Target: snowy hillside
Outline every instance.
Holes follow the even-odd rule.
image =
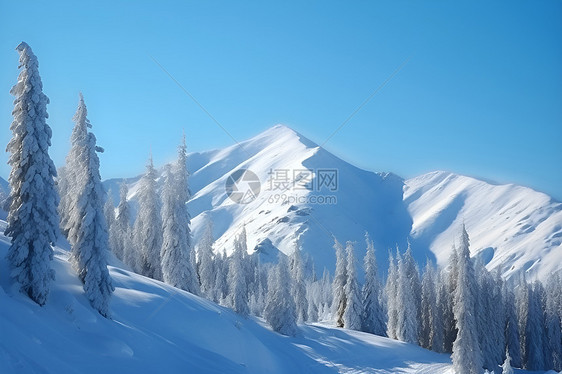
[[[324,267],[333,272],[335,261],[332,236],[343,242],[348,240],[357,241],[357,257],[362,258],[365,252],[363,237],[367,230],[375,242],[380,269],[386,269],[388,250],[400,246],[403,250],[410,238],[416,260],[422,265],[429,258],[444,264],[463,220],[472,239],[473,254],[479,253],[492,269],[500,264],[507,275],[524,269],[541,278],[557,269],[562,269],[562,206],[546,195],[527,188],[513,185],[500,186],[470,178],[443,172],[430,173],[405,181],[392,173],[376,173],[360,169],[336,157],[288,127],[278,125],[249,140],[223,149],[189,154],[188,165],[191,175],[190,184],[193,197],[189,204],[195,238],[200,237],[206,218],[213,219],[217,248],[231,252],[234,236],[246,225],[248,233],[249,248],[260,248],[266,258],[275,258],[277,250],[287,254],[293,251],[298,239],[304,252],[311,255],[320,274]],[[238,204],[227,196],[225,189],[228,177],[241,168],[251,170],[260,180],[260,190],[256,199],[246,204]],[[319,174],[328,170],[337,170],[337,189],[318,188]],[[301,170],[313,171],[312,189],[294,188],[293,183]],[[120,180],[105,181],[106,187],[112,189],[116,205]],[[137,178],[128,179],[130,197],[134,204]],[[281,177],[291,187],[286,190],[279,188]],[[331,198],[338,203],[326,203]],[[323,204],[318,203],[318,199],[324,199]]]
[[[481,257],[490,269],[500,266],[506,276],[523,269],[532,277],[544,279],[557,270],[562,269],[562,204],[543,194],[528,188],[514,185],[495,185],[479,180],[446,172],[432,172],[406,181],[404,200],[413,219],[413,224],[411,237],[414,248],[429,248],[435,255],[439,264],[446,264],[450,252],[451,246],[458,234],[458,228],[464,221],[471,236],[472,254]]]
[[[56,275],[48,302],[44,307],[40,307],[18,291],[10,279],[5,257],[9,240],[0,235],[0,372],[6,374],[19,373],[139,373],[143,372],[182,373],[358,373],[450,373],[450,360],[448,356],[427,351],[416,346],[360,332],[332,328],[324,325],[303,325],[299,327],[299,336],[291,338],[274,333],[262,321],[252,318],[244,319],[228,309],[164,284],[127,271],[115,266],[109,266],[116,288],[111,305],[113,320],[105,319],[90,307],[77,277],[67,261],[68,252],[57,247],[53,264]],[[0,229],[4,229],[6,223],[0,220]]]

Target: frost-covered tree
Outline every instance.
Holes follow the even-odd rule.
[[[374,246],[372,241],[367,234],[365,236],[367,247],[364,263],[365,281],[362,290],[362,303],[363,307],[362,324],[362,330],[376,335],[385,336],[386,329],[384,312],[381,300],[381,286],[377,276],[377,269]]]
[[[179,148],[178,159],[173,168],[166,166],[165,175],[165,180],[162,193],[163,243],[161,255],[163,279],[168,284],[198,295],[200,291],[196,271],[191,261],[192,241],[190,227],[190,216],[186,204],[189,199],[188,178],[186,163],[187,158],[185,136]]]
[[[522,344],[524,344],[523,358],[524,362],[524,367],[529,370],[541,370],[545,368],[545,348],[544,339],[545,337],[543,309],[541,303],[544,296],[544,289],[538,281],[528,286],[527,297],[528,298],[526,310],[525,324],[523,329],[524,335],[524,341],[522,338]]]
[[[452,351],[453,343],[456,339],[457,333],[457,329],[453,310],[454,298],[458,276],[458,258],[457,249],[453,246],[446,271],[445,272],[442,277],[442,281],[446,289],[445,297],[442,300],[442,318],[444,330],[443,343],[443,351],[451,353]]]
[[[410,245],[403,257],[399,259],[398,266],[397,301],[398,305],[397,326],[397,338],[403,341],[413,343],[418,343],[421,302],[421,283],[419,279],[419,274],[414,260],[412,254]]]
[[[229,260],[228,280],[229,286],[228,304],[234,311],[243,316],[249,315],[249,309],[248,290],[246,270],[247,269],[244,265],[245,249],[247,248],[245,230],[242,230],[241,234],[236,237],[234,245],[234,251]],[[286,278],[286,281],[291,278]]]
[[[116,257],[124,262],[126,249],[130,242],[131,231],[131,227],[130,223],[131,219],[131,215],[129,203],[127,199],[128,188],[124,180],[120,187],[120,201],[117,210],[115,221],[110,227],[110,239],[111,247]]]
[[[210,299],[212,299],[212,295],[215,284],[215,262],[213,259],[213,246],[214,244],[212,220],[207,220],[203,234],[198,246],[198,261],[197,266],[199,278],[201,286],[201,293]]]
[[[545,343],[547,346],[547,361],[550,366],[544,369],[550,368],[558,371],[562,370],[562,332],[560,311],[562,306],[562,289],[560,286],[560,274],[555,274],[548,279],[546,287],[545,324],[546,330]]]
[[[265,320],[271,325],[274,330],[284,335],[293,336],[297,334],[297,327],[296,323],[297,319],[295,302],[291,294],[289,283],[287,280],[290,279],[289,266],[286,256],[280,253],[278,264],[270,273],[268,284],[268,291],[264,316]]]
[[[39,305],[44,305],[47,299],[54,274],[50,264],[53,257],[53,246],[57,239],[59,224],[57,209],[59,198],[55,188],[56,169],[48,153],[48,149],[51,144],[51,129],[46,122],[48,115],[46,109],[49,100],[42,90],[42,84],[38,69],[38,62],[30,47],[24,41],[15,48],[19,53],[20,72],[17,84],[9,91],[15,97],[12,123],[10,129],[13,135],[5,150],[11,154],[8,163],[11,167],[9,179],[10,187],[10,204],[5,235],[12,239],[7,256],[11,275],[19,285],[21,290]]]
[[[297,313],[297,321],[301,323],[308,320],[308,303],[306,295],[306,289],[303,264],[300,247],[297,245],[293,253],[290,258],[292,281],[292,286],[291,293],[295,301]]]
[[[421,310],[420,333],[420,345],[424,348],[438,350],[441,349],[435,341],[435,336],[439,327],[437,321],[438,317],[436,301],[437,297],[435,289],[435,270],[428,259],[422,279],[422,293]]]
[[[397,261],[400,261],[400,255],[398,251],[396,260],[390,251],[389,254],[389,263],[388,274],[385,288],[385,292],[387,301],[387,336],[393,339],[397,339],[398,311],[399,307],[397,298],[398,290],[398,276]]]
[[[515,301],[515,297],[507,282],[503,282],[502,296],[504,308],[503,309],[505,314],[504,317],[505,324],[504,328],[507,351],[510,357],[510,363],[517,368],[522,366],[519,334],[519,330],[516,306]]]
[[[472,261],[470,257],[469,244],[469,237],[463,224],[461,236],[461,242],[458,252],[457,274],[458,275],[454,297],[454,314],[458,331],[456,339],[453,344],[452,360],[454,369],[457,374],[479,374],[483,371],[482,366],[483,362],[478,341],[475,313],[475,307],[477,287],[475,275]]]
[[[213,301],[222,305],[226,305],[227,304],[226,300],[228,295],[228,259],[225,253],[217,253],[214,260],[215,276],[214,283],[214,287],[212,293],[212,297]]]
[[[65,229],[68,223],[70,206],[72,205],[71,200],[75,198],[76,192],[72,190],[72,186],[75,185],[75,181],[70,181],[71,174],[68,166],[61,166],[57,171],[58,175],[57,176],[56,185],[58,194],[60,197],[60,201],[58,205],[57,210],[59,214],[60,220],[60,228],[62,233],[66,238],[68,230]]]
[[[347,261],[345,252],[343,247],[335,237],[334,240],[334,247],[336,254],[336,268],[332,286],[333,294],[333,300],[332,305],[337,327],[344,327],[344,313],[347,306],[347,300],[345,290],[345,286],[348,278],[347,275]]]
[[[354,252],[354,244],[349,240],[346,244],[347,262],[346,260],[347,270],[346,269],[347,280],[344,289],[346,297],[346,307],[343,315],[344,325],[345,328],[353,330],[360,330],[362,325],[362,318],[363,310],[361,298],[361,292],[357,282],[356,269],[356,262]]]
[[[137,248],[139,256],[138,260],[139,270],[142,275],[158,280],[162,280],[162,272],[160,255],[163,240],[162,219],[160,208],[160,201],[157,190],[158,188],[156,180],[158,176],[153,164],[151,156],[146,167],[146,171],[139,183],[138,196],[139,210],[135,221],[134,228],[135,247]]]
[[[72,247],[70,261],[82,282],[86,296],[92,305],[102,316],[109,317],[109,302],[114,288],[107,267],[106,253],[108,249],[108,233],[103,208],[105,196],[99,172],[99,159],[96,152],[104,152],[101,148],[96,146],[96,137],[87,129],[92,127],[87,118],[87,110],[82,95],[80,95],[79,105],[74,117],[75,125],[74,135],[78,135],[74,140],[73,164],[77,167],[75,174],[75,184],[74,189],[77,194],[74,204],[70,207],[68,224],[68,240]]]
[[[444,317],[448,309],[449,296],[447,293],[447,287],[444,279],[446,279],[443,271],[435,274],[436,290],[436,317],[434,321],[435,324],[432,338],[433,340],[431,349],[439,353],[445,352],[444,345],[445,330],[444,323]]]

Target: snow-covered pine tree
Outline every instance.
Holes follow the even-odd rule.
[[[328,319],[331,315],[332,311],[332,307],[334,294],[330,274],[326,268],[324,269],[322,277],[319,282],[319,319],[321,320]]]
[[[74,135],[78,135],[73,144],[73,163],[77,168],[74,175],[76,184],[74,188],[77,194],[74,205],[70,206],[68,225],[68,239],[72,247],[70,261],[83,284],[83,288],[90,303],[102,316],[109,317],[109,302],[114,288],[107,267],[106,253],[108,249],[108,233],[103,208],[105,196],[99,172],[99,159],[96,152],[104,152],[101,148],[96,146],[96,137],[86,129],[92,127],[87,118],[87,110],[81,93],[78,108],[74,117],[75,125]]]
[[[472,261],[470,257],[469,242],[469,238],[463,223],[460,246],[458,249],[458,260],[457,267],[458,275],[454,297],[454,314],[458,331],[456,339],[453,344],[452,360],[454,369],[457,374],[478,374],[482,373],[482,358],[478,341],[475,313],[475,304],[477,288],[476,280]]]
[[[20,289],[39,305],[44,305],[47,299],[54,274],[50,264],[53,257],[52,245],[56,242],[59,230],[59,217],[56,209],[59,199],[55,186],[56,169],[48,153],[48,149],[51,144],[51,129],[46,122],[48,115],[46,109],[49,100],[42,90],[42,84],[38,69],[38,62],[30,47],[24,41],[15,48],[19,52],[20,72],[17,84],[9,91],[15,97],[13,115],[14,119],[10,127],[13,135],[5,150],[11,153],[8,163],[12,167],[9,178],[10,188],[10,204],[5,235],[12,238],[7,257],[11,275],[19,284]]]
[[[128,188],[124,180],[120,187],[120,201],[117,210],[115,221],[110,227],[110,238],[111,248],[117,258],[125,262],[125,249],[130,240],[131,227],[130,222],[130,207],[127,200]]]
[[[430,349],[434,349],[434,343],[438,350],[440,348],[434,342],[437,328],[437,305],[436,303],[437,297],[435,289],[435,272],[434,268],[428,259],[426,265],[422,279],[422,293],[420,331],[420,345],[425,348]]]
[[[361,298],[361,292],[357,282],[356,269],[356,262],[354,252],[354,246],[353,242],[349,241],[346,244],[347,261],[346,262],[347,267],[346,272],[347,278],[344,290],[346,297],[346,307],[343,315],[344,327],[353,330],[360,330],[362,325],[362,318],[363,310]]]
[[[398,262],[397,305],[398,305],[397,314],[397,330],[396,335],[399,340],[412,343],[419,343],[419,326],[421,303],[421,283],[419,279],[419,274],[414,260],[412,254],[410,245],[406,252]]]
[[[268,281],[268,290],[264,315],[265,320],[271,325],[274,330],[284,335],[293,336],[298,332],[296,323],[297,319],[296,310],[294,299],[291,295],[290,287],[287,281],[290,277],[288,260],[284,254],[280,253],[277,266],[271,271]]]
[[[377,267],[375,255],[374,245],[367,232],[365,237],[367,248],[364,263],[365,281],[362,290],[362,303],[363,307],[362,326],[363,331],[382,336],[386,336],[386,329],[384,312],[381,300],[382,293],[381,286],[377,276]]]
[[[505,345],[505,333],[504,328],[505,324],[501,290],[501,278],[497,280],[497,272],[495,277],[487,270],[481,260],[475,261],[475,271],[477,279],[478,290],[476,294],[476,307],[477,329],[480,349],[482,353],[483,367],[488,370],[494,370],[502,363]]]
[[[248,289],[247,280],[247,276],[245,272],[247,268],[244,264],[244,259],[246,248],[247,248],[245,230],[242,230],[240,235],[237,236],[234,243],[234,251],[229,260],[228,280],[229,286],[228,305],[237,313],[243,316],[249,316],[249,311]]]
[[[62,233],[66,238],[68,230],[64,230],[67,225],[69,217],[69,212],[71,204],[71,199],[74,199],[76,195],[76,191],[72,191],[72,187],[75,183],[70,181],[70,175],[69,166],[62,166],[57,170],[58,176],[57,174],[56,185],[58,194],[60,197],[60,201],[58,205],[57,210],[59,214],[60,222],[60,228]]]
[[[435,274],[436,290],[436,317],[434,321],[435,324],[433,333],[432,350],[440,353],[445,352],[444,347],[444,338],[445,334],[444,321],[444,317],[447,313],[449,296],[447,293],[446,276],[443,270]]]
[[[215,286],[215,261],[213,259],[213,249],[214,241],[212,220],[207,219],[202,237],[198,245],[198,261],[197,268],[201,286],[201,293],[211,300],[213,298],[212,294]]]
[[[393,339],[397,339],[398,308],[397,298],[398,288],[398,271],[397,264],[401,257],[397,248],[396,258],[393,256],[391,251],[389,251],[389,265],[387,278],[385,288],[385,292],[387,303],[387,336]]]
[[[189,199],[188,176],[186,164],[187,156],[185,135],[178,151],[178,159],[172,170],[168,165],[165,170],[165,180],[162,193],[163,243],[161,255],[163,279],[168,284],[195,294],[199,294],[200,289],[195,268],[190,259],[190,253],[193,249],[190,227],[190,216],[186,204]]]
[[[451,254],[449,258],[448,265],[446,270],[442,277],[442,281],[446,287],[446,292],[445,297],[442,302],[443,309],[442,312],[442,318],[444,330],[444,334],[443,351],[450,353],[452,352],[453,343],[456,339],[457,333],[457,329],[453,310],[454,298],[458,276],[458,255],[456,247],[453,246]]]
[[[510,357],[510,361],[513,366],[518,367],[522,367],[521,357],[521,353],[517,312],[514,293],[508,283],[504,282],[503,284],[502,295],[505,317],[504,315],[505,325],[504,329],[507,351]]]
[[[312,281],[314,280],[310,279],[306,283],[306,297],[308,302],[308,306],[307,313],[309,322],[318,322],[320,317],[321,299],[321,280]]]
[[[306,295],[306,288],[304,276],[304,270],[300,246],[297,244],[293,253],[290,258],[292,281],[292,286],[291,293],[295,301],[297,313],[297,322],[302,323],[308,320],[308,303]]]
[[[158,280],[162,280],[162,272],[160,254],[162,247],[163,238],[162,221],[160,206],[160,201],[157,190],[158,188],[156,180],[158,176],[153,164],[152,156],[150,156],[146,168],[146,172],[139,181],[138,198],[139,208],[136,220],[134,226],[134,231],[135,246],[138,251],[139,256],[138,260],[139,270],[142,275]]]
[[[217,253],[214,259],[215,276],[214,283],[214,288],[212,292],[213,296],[212,297],[213,301],[222,305],[227,305],[226,301],[228,294],[228,285],[227,281],[228,277],[228,259],[225,253],[223,252],[221,253]]]
[[[345,252],[343,247],[335,237],[334,239],[334,247],[336,254],[336,267],[332,286],[333,296],[332,306],[333,310],[333,314],[335,318],[337,327],[344,327],[344,314],[347,304],[347,300],[345,291],[345,287],[347,280],[347,261]]]
[[[546,306],[545,310],[546,330],[545,343],[548,347],[547,351],[548,355],[547,359],[550,364],[549,368],[558,371],[562,370],[562,332],[560,311],[562,306],[562,290],[560,287],[560,274],[553,274],[548,280],[546,286]]]
[[[524,365],[525,369],[536,371],[545,369],[545,347],[544,340],[545,336],[544,321],[544,315],[542,305],[542,299],[544,296],[544,290],[540,282],[537,281],[528,287],[527,296],[528,297],[525,323],[523,331],[525,339],[521,341],[525,345],[523,357]]]

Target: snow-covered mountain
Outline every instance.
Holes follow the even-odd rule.
[[[314,260],[318,273],[325,267],[333,271],[335,260],[332,235],[342,241],[357,241],[356,250],[359,259],[365,254],[364,234],[367,230],[374,240],[381,269],[386,269],[388,250],[399,246],[404,249],[409,239],[416,258],[421,264],[428,258],[444,265],[463,221],[471,237],[473,254],[481,256],[491,269],[499,266],[506,275],[523,270],[541,278],[562,267],[562,205],[546,195],[528,188],[512,185],[496,185],[476,179],[445,172],[430,173],[405,181],[392,173],[378,173],[362,170],[338,158],[288,127],[278,125],[251,139],[224,149],[190,154],[188,160],[193,198],[189,204],[193,219],[193,231],[197,239],[207,218],[213,220],[218,249],[231,250],[234,236],[246,225],[250,248],[258,248],[270,257],[279,250],[287,254],[293,251],[297,242]],[[260,179],[261,189],[256,199],[248,204],[238,204],[227,196],[225,186],[230,175],[240,169],[251,170]],[[313,172],[312,190],[291,188],[286,191],[276,189],[281,182],[293,183],[297,175],[305,169]],[[337,170],[337,191],[318,187],[318,183],[327,180],[328,171]],[[136,190],[135,178],[128,180],[133,201]],[[334,198],[338,203],[320,204],[313,200]],[[117,200],[117,180],[105,182],[112,187]]]

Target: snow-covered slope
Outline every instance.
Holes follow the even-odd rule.
[[[562,204],[555,201],[549,196],[525,187],[514,185],[495,185],[469,177],[439,171],[426,174],[406,181],[404,200],[413,219],[412,235],[412,244],[415,248],[430,249],[436,256],[438,263],[445,264],[451,251],[452,244],[458,235],[458,228],[464,222],[470,235],[473,255],[480,256],[489,268],[501,267],[503,273],[507,276],[522,269],[527,271],[531,277],[545,278],[554,271],[562,269]]]
[[[57,247],[53,265],[57,273],[47,305],[40,307],[15,289],[10,279],[5,257],[8,244],[8,239],[0,235],[0,359],[0,373],[7,374],[48,373],[58,374],[119,373],[257,373],[445,373],[450,372],[450,360],[448,356],[427,351],[416,346],[368,334],[320,325],[303,325],[299,327],[299,336],[293,338],[282,336],[270,330],[262,321],[252,318],[244,319],[230,310],[164,284],[113,266],[109,268],[116,289],[111,305],[113,320],[104,319],[90,307],[77,277],[67,261],[68,252]],[[0,230],[6,226],[0,221]]]
[[[278,250],[286,254],[292,253],[298,240],[304,252],[310,254],[316,265],[316,272],[321,273],[324,267],[333,272],[335,261],[332,236],[343,242],[349,240],[356,241],[357,258],[363,258],[365,251],[363,236],[367,230],[375,242],[380,269],[386,270],[388,251],[399,245],[403,251],[409,238],[420,266],[429,258],[443,264],[448,257],[453,243],[464,220],[472,240],[474,254],[479,253],[489,264],[489,269],[501,265],[506,275],[522,270],[528,270],[530,275],[543,278],[553,271],[562,268],[562,206],[546,195],[527,188],[513,185],[500,186],[470,178],[443,172],[430,173],[405,181],[396,175],[362,170],[336,157],[288,127],[278,125],[251,139],[224,149],[189,154],[187,165],[191,173],[190,183],[193,197],[189,204],[195,238],[199,238],[206,218],[213,219],[218,250],[231,251],[234,237],[246,225],[250,249],[259,248],[268,253],[267,258],[275,258]],[[225,185],[232,172],[246,168],[257,175],[261,184],[260,194],[249,204],[238,204],[230,199],[225,192]],[[313,170],[313,190],[291,188],[286,191],[273,188],[280,178],[275,171],[286,171],[290,183],[294,179],[293,171]],[[337,169],[338,191],[317,188],[320,172]],[[135,205],[137,177],[126,180],[130,188],[129,196]],[[105,181],[106,187],[111,187],[116,201],[118,197],[118,180]],[[337,203],[319,204],[312,199],[335,198]]]

